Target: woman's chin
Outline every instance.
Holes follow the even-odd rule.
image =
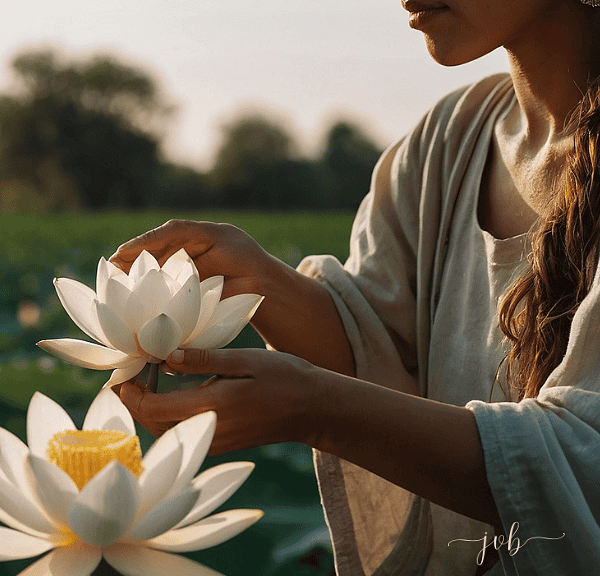
[[[432,59],[437,63],[446,67],[453,67],[472,62],[490,53],[498,47],[496,46],[483,46],[478,49],[475,45],[467,43],[461,43],[460,45],[452,44],[437,40],[426,34],[425,39],[427,49]]]

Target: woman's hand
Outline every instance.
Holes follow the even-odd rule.
[[[166,362],[173,371],[189,374],[219,374],[192,390],[155,394],[141,389],[131,382],[122,385],[119,396],[137,421],[157,435],[184,419],[202,411],[213,410],[217,413],[217,426],[210,454],[218,454],[281,441],[297,441],[352,462],[410,491],[449,509],[500,527],[500,521],[486,476],[482,449],[474,416],[470,410],[410,395],[318,368],[294,356],[260,349],[230,349],[226,350],[185,350],[183,362],[178,362],[175,352]]]
[[[168,367],[175,372],[186,374],[218,374],[193,389],[156,394],[140,388],[131,381],[122,385],[119,393],[122,400],[134,418],[154,435],[159,435],[180,421],[204,411],[213,410],[217,413],[217,427],[210,454],[216,454],[284,441],[296,441],[310,444],[317,418],[315,412],[315,372],[325,372],[298,358],[287,354],[259,349],[189,350],[177,351],[167,360]]]
[[[161,266],[170,255],[183,248],[194,261],[202,279],[215,275],[225,276],[223,298],[242,293],[260,294],[265,297],[251,322],[266,342],[276,349],[305,359],[315,365],[346,374],[353,374],[355,370],[353,354],[342,323],[328,290],[316,280],[303,275],[268,253],[249,235],[232,225],[178,220],[172,220],[123,244],[111,258],[113,263],[128,272],[133,262],[144,249],[151,253]]]
[[[171,220],[163,225],[147,232],[121,245],[115,254],[110,258],[111,262],[128,272],[133,262],[143,250],[150,252],[161,266],[169,256],[183,248],[194,261],[202,279],[216,275],[223,275],[225,279],[223,297],[244,293],[264,294],[263,281],[269,274],[268,267],[277,264],[277,260],[266,252],[252,237],[233,225],[183,220]]]

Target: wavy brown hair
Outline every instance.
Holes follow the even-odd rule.
[[[501,300],[498,312],[500,328],[511,345],[505,359],[507,385],[518,391],[518,398],[535,397],[552,370],[559,364],[565,353],[573,316],[579,305],[590,289],[598,261],[598,244],[600,237],[600,82],[596,81],[588,90],[571,116],[567,128],[573,136],[573,145],[567,159],[555,199],[549,214],[532,236],[532,249],[528,268],[509,288]]]

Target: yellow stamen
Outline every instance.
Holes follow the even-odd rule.
[[[56,547],[63,547],[72,546],[82,541],[67,527],[63,526],[59,535],[55,536],[53,541]]]
[[[56,464],[70,476],[80,490],[88,481],[111,461],[118,460],[136,475],[140,475],[142,471],[142,457],[139,438],[120,431],[110,430],[72,430],[55,434],[49,443],[47,454],[50,461]]]

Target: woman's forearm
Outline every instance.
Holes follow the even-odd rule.
[[[317,409],[319,417],[316,435],[311,441],[313,447],[354,463],[422,497],[459,513],[493,525],[499,529],[501,524],[486,476],[482,449],[474,416],[470,410],[402,393],[352,378],[329,373],[318,385],[320,394]]]
[[[307,360],[315,365],[347,375],[355,375],[354,357],[339,314],[331,296],[326,288],[314,279],[303,275],[280,261],[273,258],[269,273],[265,275],[259,291],[265,298],[252,320],[252,324],[266,342],[276,350],[293,354]]]

